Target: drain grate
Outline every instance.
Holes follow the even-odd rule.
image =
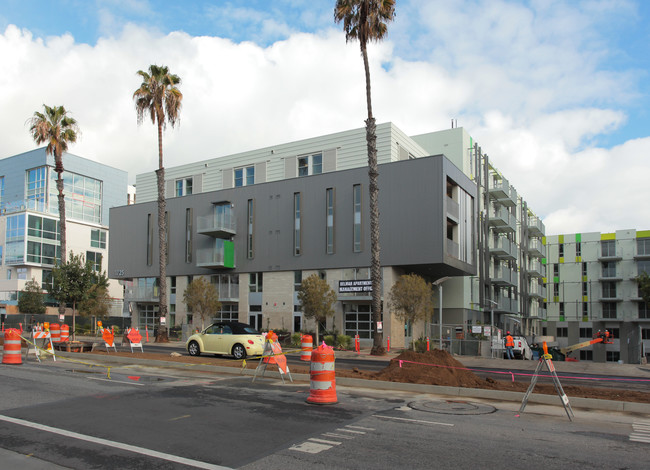
[[[495,412],[497,409],[489,405],[481,404],[458,400],[428,400],[424,401],[416,401],[408,404],[409,407],[416,410],[442,414],[469,415],[476,415],[487,414]]]

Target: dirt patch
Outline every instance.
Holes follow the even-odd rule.
[[[530,384],[530,377],[519,378],[515,377],[515,381],[503,381],[490,378],[483,379],[467,368],[459,361],[446,352],[435,349],[425,353],[417,353],[410,351],[405,351],[391,361],[387,367],[378,372],[365,371],[361,368],[345,369],[337,366],[336,377],[342,377],[456,387],[485,389],[506,391],[525,392]],[[104,350],[96,350],[91,354],[128,357],[200,365],[213,365],[237,368],[242,368],[242,362],[233,359],[206,355],[195,357],[185,354],[176,356],[169,353],[113,352],[108,353]],[[570,397],[592,398],[619,401],[650,403],[650,393],[610,388],[598,388],[583,386],[563,386],[565,393]],[[552,384],[537,383],[534,393],[549,394],[557,394]],[[309,364],[303,365],[290,365],[291,372],[301,374],[310,374]],[[251,358],[246,361],[246,368],[255,369],[259,363],[259,359]],[[267,370],[277,370],[277,366],[269,363]]]

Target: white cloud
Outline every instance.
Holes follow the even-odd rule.
[[[413,135],[449,127],[450,118],[457,118],[545,223],[549,234],[631,228],[646,229],[650,214],[644,202],[650,195],[644,176],[650,171],[650,139],[644,136],[612,149],[595,147],[597,138],[621,126],[627,120],[622,105],[636,93],[635,71],[614,73],[601,66],[603,40],[596,31],[601,17],[612,14],[614,3],[591,19],[567,2],[545,8],[546,2],[532,2],[533,7],[513,6],[509,2],[474,0],[459,8],[448,2],[405,4],[404,11],[418,7],[419,16],[399,16],[389,41],[369,46],[374,112],[379,122],[393,121],[402,130]],[[70,34],[41,40],[11,25],[0,36],[0,52],[5,70],[0,76],[0,107],[7,111],[0,116],[4,137],[0,142],[0,158],[33,149],[24,121],[43,105],[64,104],[78,120],[84,135],[71,149],[72,153],[128,170],[132,183],[136,174],[153,170],[157,165],[156,130],[149,121],[138,127],[131,94],[140,84],[135,72],[153,63],[164,64],[181,77],[184,102],[179,127],[165,131],[164,156],[166,167],[362,126],[366,112],[363,67],[357,42],[347,44],[338,26],[314,34],[290,32],[290,27],[262,12],[251,20],[256,25],[269,27],[260,34],[289,36],[266,47],[209,36],[194,37],[180,32],[165,34],[136,25],[108,26],[113,32],[92,46],[75,43]],[[402,51],[399,32],[412,27],[413,56],[408,60],[395,51]],[[146,9],[147,2],[134,5]]]

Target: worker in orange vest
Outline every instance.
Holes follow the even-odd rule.
[[[505,338],[505,343],[506,353],[507,359],[514,359],[514,351],[513,353],[514,345],[514,340],[512,336],[511,335],[510,331],[507,331],[507,335]]]

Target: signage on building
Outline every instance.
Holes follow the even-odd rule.
[[[339,293],[369,292],[372,292],[372,280],[351,280],[349,281],[339,281]]]
[[[472,333],[475,334],[481,334],[482,332],[482,326],[478,325],[472,325]]]
[[[160,323],[161,325],[165,325],[166,323],[166,317],[160,317]]]

